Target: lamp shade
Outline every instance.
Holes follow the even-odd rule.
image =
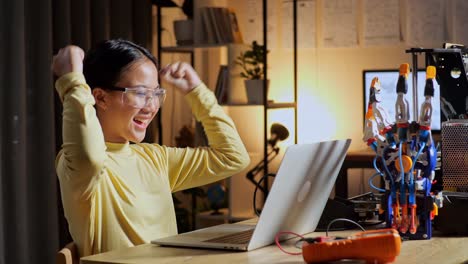
[[[288,138],[289,136],[289,132],[287,128],[281,124],[279,123],[273,123],[270,129],[270,132],[271,136],[268,142],[272,147],[275,147],[278,141],[282,141]]]

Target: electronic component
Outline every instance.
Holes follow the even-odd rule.
[[[384,263],[393,262],[400,252],[401,243],[401,239],[397,231],[393,229],[383,229],[379,230],[365,231],[345,239],[326,239],[323,243],[321,239],[311,243],[305,241],[302,246],[302,252],[305,263],[316,263],[346,259],[360,259],[364,260],[368,263]]]
[[[446,121],[442,125],[442,167],[443,175],[442,179],[443,190],[439,194],[442,200],[440,203],[439,215],[436,219],[434,225],[435,229],[444,234],[453,235],[468,235],[468,176],[467,178],[468,168],[465,163],[468,159],[468,155],[466,150],[468,146],[468,119],[455,120]]]
[[[447,235],[468,236],[468,193],[464,192],[450,192],[444,191],[439,194],[443,199],[443,207],[440,208],[438,217],[434,221],[434,227],[437,231]]]
[[[400,65],[400,73],[396,87],[397,98],[395,104],[395,124],[389,124],[385,129],[380,123],[379,117],[375,115],[376,109],[385,116],[386,108],[379,108],[381,102],[377,100],[370,101],[363,140],[375,151],[380,160],[380,168],[374,159],[374,165],[377,171],[376,175],[381,175],[385,181],[385,189],[374,188],[386,194],[381,207],[385,212],[385,219],[387,227],[391,227],[399,231],[401,235],[409,239],[429,239],[432,235],[432,221],[434,207],[430,191],[434,178],[437,155],[431,132],[432,114],[432,101],[434,94],[434,79],[436,75],[436,67],[428,66],[426,70],[426,80],[424,94],[425,98],[421,106],[421,116],[417,112],[417,104],[413,106],[413,117],[410,116],[409,103],[407,99],[408,85],[409,64],[405,63]],[[379,89],[375,89],[374,81],[370,89],[371,93],[378,93]],[[378,127],[378,133],[369,133],[369,128]],[[417,92],[415,88],[412,97],[416,96]],[[413,104],[417,103],[417,100],[413,100]],[[392,127],[397,129],[396,134]]]

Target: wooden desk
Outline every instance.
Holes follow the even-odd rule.
[[[337,178],[335,186],[335,195],[344,198],[348,198],[348,169],[353,168],[373,168],[373,160],[376,155],[371,149],[367,150],[357,151],[348,152],[346,156]]]
[[[86,257],[81,259],[81,264],[114,263],[140,264],[145,263],[173,264],[182,263],[198,263],[202,264],[211,263],[231,263],[235,264],[246,263],[304,263],[303,259],[301,255],[295,256],[288,255],[279,250],[275,245],[273,245],[248,252],[233,252],[218,250],[190,249],[166,247],[162,247],[150,244],[144,244],[139,246],[100,254]],[[438,237],[434,237],[430,240],[408,241],[403,242],[400,254],[394,263],[414,263],[421,264],[442,263],[446,264],[455,263],[459,264],[464,263],[468,263],[468,237],[454,237],[448,238]],[[300,252],[300,250],[293,247],[293,242],[297,241],[295,238],[283,243],[288,251]],[[345,231],[341,232],[332,232],[329,234],[338,236],[349,235],[356,231]],[[325,235],[323,233],[313,233],[307,236]]]

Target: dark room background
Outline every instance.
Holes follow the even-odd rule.
[[[0,264],[9,263],[54,263],[56,252],[71,240],[67,232],[66,222],[61,211],[60,197],[54,165],[56,153],[61,143],[61,104],[55,94],[53,77],[50,70],[50,64],[54,53],[67,44],[77,45],[86,50],[99,41],[111,38],[122,38],[131,40],[148,48],[152,45],[151,0],[0,0],[0,164]]]

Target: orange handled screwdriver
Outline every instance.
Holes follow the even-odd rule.
[[[349,238],[345,239],[314,243],[309,243],[305,242],[302,247],[302,252],[305,262],[310,263],[314,263],[341,260],[342,259],[360,259],[364,260],[368,263],[384,263],[393,262],[400,252],[401,242],[400,236],[395,229],[383,229],[379,230],[376,230],[360,232]]]

